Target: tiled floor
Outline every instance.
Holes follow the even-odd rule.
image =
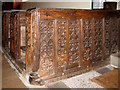
[[[97,71],[90,71],[92,72],[85,73],[71,78],[60,81],[49,85],[47,85],[47,87],[54,88],[104,88],[95,83],[89,80],[92,79],[92,78],[100,75],[102,74],[95,72]]]
[[[102,88],[102,87],[95,83],[89,80],[92,79],[92,78],[100,75],[102,74],[95,72],[97,71],[90,71],[92,72],[85,73],[71,78],[63,81],[61,82],[64,82],[68,87],[73,88]],[[73,84],[73,82],[74,82],[74,83]]]
[[[51,88],[103,88],[103,87],[95,83],[90,80],[91,79],[93,78],[101,75],[108,72],[109,71],[114,69],[109,65],[108,66],[97,69],[98,70],[91,71],[87,73],[82,74],[71,78],[67,79],[57,82],[47,85],[46,86],[46,87]]]

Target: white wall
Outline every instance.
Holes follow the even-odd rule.
[[[120,10],[120,0],[117,0],[117,9]]]
[[[27,2],[22,4],[22,9],[26,9],[38,7],[36,8],[66,8],[79,9],[91,9],[91,3],[92,5],[91,0],[88,1],[90,2]]]

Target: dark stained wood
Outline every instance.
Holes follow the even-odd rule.
[[[6,12],[4,12],[3,15],[3,25],[2,38],[2,43],[3,47],[7,50],[10,49],[9,41],[10,35],[10,11]]]
[[[112,33],[114,32],[118,32],[117,25],[118,27],[118,23],[114,24],[114,23],[118,21],[117,17],[119,13],[118,11],[114,11],[108,10],[110,11],[102,10],[76,10],[68,9],[70,10],[64,9],[42,9],[36,8],[38,9],[32,9],[27,11],[27,16],[26,20],[30,23],[26,25],[27,30],[26,35],[26,45],[28,46],[26,49],[26,61],[28,66],[29,72],[34,72],[34,69],[40,76],[40,78],[44,79],[47,83],[58,80],[73,76],[92,69],[93,68],[100,66],[102,66],[109,63],[107,58],[113,53],[115,53],[119,50],[116,48],[111,48],[114,47],[118,47],[118,43],[112,43],[118,41],[118,38],[113,37],[118,35],[118,33]],[[39,69],[38,67],[35,63],[39,63]],[[35,14],[40,13],[40,16]],[[37,45],[38,43],[39,41],[39,45]],[[110,31],[113,30],[112,32]],[[35,52],[40,52],[38,53]]]
[[[108,59],[110,55],[119,51],[118,47],[120,43],[119,42],[119,36],[118,36],[120,28],[120,20],[119,15],[120,15],[119,11],[105,10],[86,10],[64,9],[41,9],[38,8],[34,9],[30,9],[26,11],[28,12],[12,12],[10,18],[10,37],[7,37],[7,42],[10,41],[10,54],[13,58],[17,59],[21,59],[25,54],[26,72],[31,73],[36,73],[41,80],[46,82],[45,83],[45,84],[59,80],[71,77],[93,69],[107,64],[110,63]],[[5,23],[4,21],[3,24],[3,47],[5,47],[6,33],[6,28]],[[5,21],[5,17],[3,14],[3,20]]]
[[[117,2],[104,2],[104,9],[107,10],[117,10]]]
[[[24,50],[21,49],[21,46],[25,46],[25,12],[11,12],[10,21],[11,19],[10,25],[11,23],[10,30],[11,30],[10,35],[11,35],[10,40],[11,38],[10,43],[10,47],[11,45],[10,52],[11,56],[16,59],[20,59],[21,57],[25,57],[24,52],[25,54]]]
[[[10,10],[17,9],[15,10],[20,9],[21,9],[21,4],[22,0],[13,0],[10,2],[1,2],[3,3],[2,6],[2,10]]]

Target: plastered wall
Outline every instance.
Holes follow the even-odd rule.
[[[117,9],[120,10],[120,0],[117,0]]]
[[[91,9],[91,1],[87,2],[27,2],[22,4],[22,9],[26,9],[38,7],[36,8],[66,8],[79,9]]]

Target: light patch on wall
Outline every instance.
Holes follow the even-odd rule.
[[[22,0],[22,2],[27,2],[29,0]]]
[[[116,2],[116,0],[105,0],[108,2]]]
[[[27,2],[90,2],[92,0],[27,0]],[[24,1],[25,0],[23,0],[23,1]]]

